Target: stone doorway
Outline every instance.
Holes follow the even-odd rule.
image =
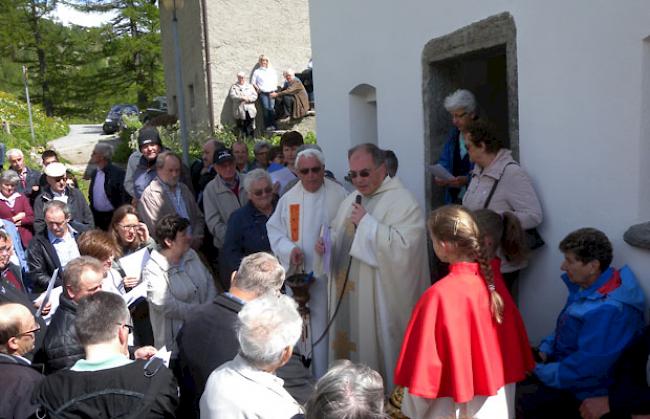
[[[429,41],[424,48],[422,57],[423,75],[423,97],[425,121],[425,164],[433,164],[438,160],[451,125],[451,120],[443,105],[444,98],[457,89],[464,88],[473,92],[477,99],[479,116],[489,119],[497,127],[498,133],[512,151],[514,158],[518,160],[518,112],[517,89],[516,38],[514,21],[509,13],[504,13],[472,24],[447,35]],[[444,203],[444,191],[433,184],[431,175],[425,170],[425,178],[428,212]]]

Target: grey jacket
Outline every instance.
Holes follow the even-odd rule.
[[[226,233],[228,220],[233,212],[245,205],[248,201],[247,194],[243,186],[244,175],[239,174],[239,197],[236,196],[225,184],[222,178],[218,174],[213,180],[209,182],[205,188],[203,198],[203,202],[207,227],[214,238],[214,246],[219,249],[223,246]]]
[[[155,249],[141,274],[147,287],[147,298],[150,309],[150,319],[154,336],[154,344],[158,349],[165,345],[168,350],[177,352],[177,335],[186,317],[192,308],[199,304],[211,302],[217,294],[213,278],[195,251],[191,249],[186,252],[178,266],[170,265],[167,259]]]

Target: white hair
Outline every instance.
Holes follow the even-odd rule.
[[[241,71],[237,73],[237,77],[244,77],[244,78],[246,77],[246,73],[243,71]]]
[[[302,330],[302,319],[298,312],[296,301],[285,295],[266,295],[246,303],[238,315],[239,323],[237,334],[240,347],[240,355],[260,369],[275,365],[280,361],[283,351],[288,347],[293,347],[300,337]]]
[[[288,75],[295,76],[295,71],[292,69],[291,68],[287,68],[283,73],[284,76]]]
[[[268,181],[269,185],[273,185],[272,179],[268,172],[263,169],[255,169],[245,174],[243,181],[243,188],[249,193],[253,192],[251,191],[253,183],[262,179],[266,179]]]
[[[13,156],[16,155],[14,156],[24,157],[24,156],[23,152],[19,149],[15,148],[11,149],[10,149],[6,152],[6,156],[8,160],[9,159]]]
[[[476,101],[474,95],[470,91],[463,89],[459,89],[454,92],[445,98],[444,102],[444,106],[447,111],[451,112],[455,110],[462,109],[467,112],[475,112],[476,108]]]
[[[298,153],[296,157],[295,164],[298,168],[298,164],[301,158],[313,157],[317,159],[321,164],[324,168],[325,164],[325,159],[323,153],[319,150],[315,148],[306,148]]]

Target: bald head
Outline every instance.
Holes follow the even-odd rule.
[[[28,308],[20,304],[10,303],[0,305],[0,352],[12,355],[23,355],[30,351],[34,348],[35,334],[34,330],[38,328],[38,324]]]

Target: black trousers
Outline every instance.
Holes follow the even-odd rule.
[[[113,215],[113,211],[108,212],[98,211],[94,209],[90,209],[93,215],[95,226],[101,230],[108,231]]]

